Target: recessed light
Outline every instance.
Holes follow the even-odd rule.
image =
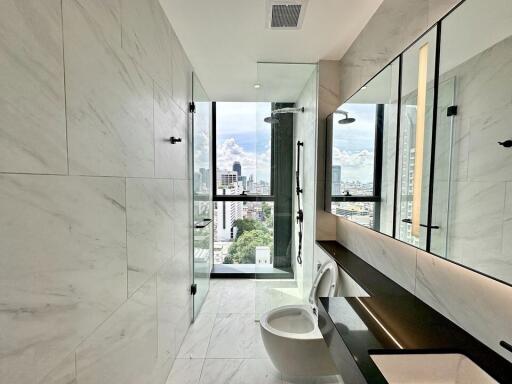
[[[257,89],[261,88],[261,84],[257,83],[256,83],[252,86],[256,89]]]

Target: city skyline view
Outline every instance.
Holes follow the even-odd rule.
[[[239,162],[242,170],[241,175],[248,179],[252,175],[256,183],[262,182],[270,184],[271,150],[271,125],[264,122],[263,119],[271,114],[271,103],[263,102],[218,102],[217,107],[217,160],[217,168],[221,171],[232,171],[234,162]]]

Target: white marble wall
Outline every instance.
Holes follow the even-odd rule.
[[[191,90],[191,66],[157,0],[5,0],[0,2],[0,201],[0,382],[9,384],[164,383],[191,320],[190,271],[191,207],[189,154],[190,150],[190,126],[186,112]],[[164,140],[171,136],[183,137],[183,143],[174,146]]]
[[[363,30],[340,61],[339,66],[341,85],[340,98],[344,102],[391,61],[411,43],[437,21],[452,8],[460,2],[460,0],[384,0]]]
[[[508,246],[512,235],[512,228],[510,224],[510,186],[512,182],[512,151],[498,145],[497,141],[503,141],[511,137],[510,118],[512,111],[512,98],[510,90],[510,82],[512,78],[512,37],[508,37],[456,67],[443,74],[442,78],[452,79],[455,84],[455,103],[458,107],[458,114],[453,119],[453,128],[447,132],[453,134],[453,145],[450,149],[450,140],[445,141],[441,136],[437,142],[438,147],[445,144],[445,150],[436,155],[436,170],[435,184],[439,190],[449,180],[450,188],[448,220],[443,243],[447,246],[446,256],[450,259],[506,281],[512,284],[512,257]],[[444,196],[434,200],[433,211],[437,213],[445,210],[444,200],[448,197],[446,191]],[[449,158],[450,150],[453,156],[451,172],[449,166]],[[448,120],[443,114],[439,117],[443,121]]]

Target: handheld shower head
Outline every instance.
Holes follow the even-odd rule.
[[[345,116],[346,117],[338,121],[339,124],[350,124],[356,121],[356,119],[351,117],[348,117],[348,112],[340,110],[338,110],[334,112]]]

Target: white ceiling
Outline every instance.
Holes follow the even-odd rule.
[[[296,96],[296,86],[287,94],[292,75],[287,84],[278,82],[263,84],[262,78],[258,79],[258,62],[299,63],[315,63],[322,59],[331,60],[340,59],[379,6],[383,0],[308,0],[302,27],[298,30],[272,30],[266,28],[266,0],[160,0],[162,5],[196,72],[211,99],[219,101],[291,101],[274,98],[281,97],[289,99]],[[297,83],[304,81],[302,71],[298,71]],[[252,87],[258,80],[263,85],[258,91]],[[277,69],[276,76],[282,71]]]

